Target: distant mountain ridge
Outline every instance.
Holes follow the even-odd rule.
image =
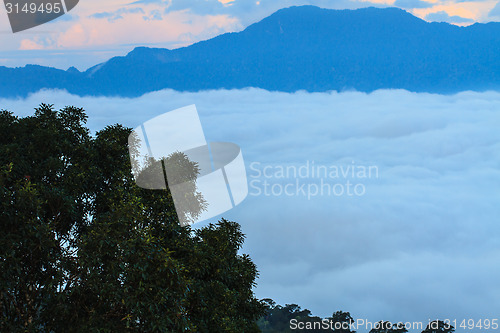
[[[451,93],[466,90],[500,90],[500,23],[475,24],[465,28],[444,23],[428,23],[398,8],[366,8],[354,10],[330,10],[307,5],[283,9],[237,33],[228,33],[185,47],[173,50],[138,47],[123,57],[115,57],[84,72],[71,68],[66,71],[34,65],[17,68],[0,67],[0,97],[24,96],[44,88],[64,89],[76,95],[139,96],[145,93],[167,88],[183,91],[195,91],[211,89],[257,87],[269,90],[292,92],[299,90],[313,91],[346,90],[372,91],[378,89],[405,89],[418,92]]]

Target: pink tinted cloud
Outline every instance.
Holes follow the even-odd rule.
[[[72,49],[111,46],[123,44],[141,44],[182,43],[192,43],[201,39],[213,37],[224,32],[240,30],[242,27],[238,19],[225,15],[197,15],[186,10],[164,13],[161,7],[154,5],[143,6],[141,11],[120,12],[115,15],[111,12],[100,15],[90,15],[83,17],[69,25],[65,24],[64,28],[61,32],[52,34],[49,41],[42,42],[34,38],[21,40],[20,49]]]
[[[490,10],[494,7],[497,2],[496,0],[491,1],[487,0],[488,1],[460,2],[436,2],[436,5],[431,8],[427,8],[413,9],[411,12],[415,15],[423,19],[429,14],[432,13],[444,12],[450,16],[457,16],[479,22],[485,21]],[[457,25],[469,25],[473,23],[462,23]]]
[[[20,45],[19,49],[22,50],[39,50],[44,49],[44,46],[38,42],[33,40],[28,39],[24,39],[20,41]]]

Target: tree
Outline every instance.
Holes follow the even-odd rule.
[[[351,324],[354,323],[354,320],[349,312],[337,311],[332,314],[332,316],[328,318],[330,322],[331,322],[333,327],[333,331],[339,333],[355,333],[356,331],[351,330]]]
[[[224,220],[195,231],[180,225],[169,190],[146,190],[136,186],[132,175],[127,140],[131,130],[120,125],[108,126],[93,137],[85,126],[86,116],[82,108],[68,107],[56,112],[51,105],[42,104],[31,117],[19,118],[6,111],[0,112],[0,130],[4,135],[0,139],[0,331],[21,332],[253,332],[258,330],[255,321],[264,311],[264,305],[255,299],[252,290],[258,272],[248,256],[237,254],[245,239],[238,224]],[[196,216],[203,207],[203,201],[192,187],[191,211],[185,213]],[[175,159],[196,171],[196,165],[177,154]]]
[[[296,304],[287,304],[284,306],[278,305],[271,299],[261,300],[266,304],[267,312],[264,316],[259,319],[258,324],[263,333],[304,332],[322,332],[326,331],[322,327],[322,319],[319,317],[311,316],[311,311],[307,309],[301,309],[301,307]]]

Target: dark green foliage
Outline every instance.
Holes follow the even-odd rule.
[[[354,320],[349,312],[337,311],[333,313],[331,317],[327,318],[332,324],[331,324],[333,327],[333,331],[339,333],[356,333],[356,331],[352,330],[350,325],[354,322]]]
[[[302,310],[301,307],[296,304],[287,304],[284,306],[278,305],[271,299],[264,299],[263,302],[265,302],[267,306],[267,311],[266,315],[259,319],[258,324],[263,333],[292,332],[325,332],[325,330],[317,329],[299,329],[296,327],[306,327],[307,323],[312,326],[315,322],[318,328],[321,323],[321,318],[311,316],[311,311],[306,309]],[[292,326],[291,323],[295,323]]]
[[[18,118],[6,111],[0,112],[0,204],[0,332],[257,332],[256,319],[262,315],[264,306],[254,298],[252,290],[258,272],[248,256],[237,254],[245,238],[238,224],[224,220],[196,231],[180,226],[169,190],[146,190],[136,186],[132,177],[127,142],[130,129],[117,125],[106,127],[93,138],[85,127],[86,116],[81,108],[67,107],[57,113],[51,105],[42,104],[32,117]],[[204,207],[200,197],[197,205],[191,204],[193,217]],[[178,155],[181,164],[196,170],[196,165]],[[198,197],[193,186],[193,198]]]

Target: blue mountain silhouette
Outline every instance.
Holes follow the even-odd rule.
[[[386,88],[398,88],[421,92],[450,93],[466,90],[500,90],[500,23],[475,24],[467,27],[461,27],[444,23],[428,23],[400,9],[394,8],[367,8],[355,10],[331,10],[307,5],[283,9],[237,33],[228,33],[185,47],[173,50],[139,47],[123,57],[115,57],[84,72],[72,68],[67,71],[33,65],[20,68],[0,67],[0,97],[24,96],[43,88],[60,88],[79,95],[111,95],[132,97],[160,89],[169,88],[184,91],[196,91],[210,89],[256,87],[271,90],[290,92],[300,90],[312,91],[347,90],[371,91]]]

